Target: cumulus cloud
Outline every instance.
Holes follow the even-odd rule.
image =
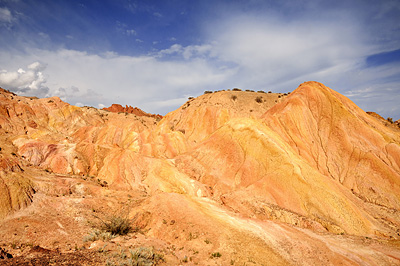
[[[20,68],[16,71],[0,70],[0,86],[11,90],[17,93],[28,95],[35,95],[41,97],[45,97],[49,91],[49,89],[46,85],[45,87],[46,79],[42,72],[46,66],[38,62],[35,62],[27,66],[27,70]]]
[[[197,95],[205,90],[213,89],[235,73],[230,69],[220,69],[214,66],[204,59],[196,58],[190,61],[180,60],[159,60],[157,56],[122,56],[111,52],[99,55],[72,50],[63,49],[58,51],[38,50],[29,51],[30,56],[22,55],[12,55],[12,61],[19,65],[39,59],[47,63],[46,74],[47,80],[46,84],[50,87],[49,95],[56,95],[72,104],[80,103],[86,105],[98,106],[99,103],[108,106],[114,103],[133,105],[144,108],[147,112],[164,113],[175,109],[165,102],[174,102],[175,108],[184,103],[182,95]],[[0,65],[11,60],[11,56],[0,52]],[[22,78],[21,74],[12,79],[15,83]],[[2,83],[5,88],[11,88],[12,83]],[[182,99],[180,105],[175,99]]]
[[[161,57],[165,55],[175,54],[179,54],[182,53],[183,49],[182,45],[178,44],[173,44],[172,46],[166,49],[164,49],[158,52],[158,55]]]
[[[60,87],[51,92],[53,96],[58,96],[61,100],[66,101],[70,101],[72,97],[75,97],[79,95],[80,93],[80,89],[74,86],[70,86],[72,87],[66,88]]]

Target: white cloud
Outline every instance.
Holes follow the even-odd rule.
[[[128,36],[136,36],[137,34],[136,30],[132,29],[133,28],[128,28],[128,25],[119,21],[116,21],[116,31]]]
[[[170,48],[164,49],[160,51],[159,52],[158,54],[160,57],[164,55],[177,54],[181,54],[183,50],[183,49],[182,45],[178,44],[173,44]]]
[[[240,74],[247,78],[247,84],[251,86],[259,86],[263,84],[276,84],[293,78],[311,74],[340,65],[346,65],[350,63],[355,63],[367,53],[369,48],[363,44],[364,36],[359,29],[348,21],[339,21],[334,24],[325,23],[321,21],[284,21],[280,18],[274,18],[260,19],[248,17],[241,17],[223,22],[218,27],[214,27],[209,31],[215,41],[212,50],[221,60],[231,62],[239,66],[241,70]]]
[[[183,61],[192,62],[199,59],[204,60],[215,69],[225,69],[231,71],[231,75],[224,76],[225,80],[215,84],[212,89],[217,89],[220,84],[225,88],[238,87],[256,89],[270,89],[274,91],[291,91],[304,81],[317,80],[348,96],[365,110],[379,110],[384,115],[388,115],[399,108],[393,99],[400,95],[390,92],[389,88],[400,88],[400,69],[399,65],[390,65],[371,67],[367,67],[365,63],[366,57],[381,50],[360,25],[350,17],[343,15],[334,23],[322,20],[298,19],[290,20],[275,16],[264,18],[253,16],[233,16],[227,19],[214,23],[208,28],[204,44],[184,46],[176,44],[159,52],[158,56],[164,59],[180,57]],[[177,85],[181,80],[175,80]],[[386,82],[391,79],[391,83]]]
[[[50,88],[49,95],[56,95],[69,102],[95,106],[101,103],[108,106],[114,103],[133,105],[141,107],[148,112],[165,113],[174,109],[164,103],[179,98],[184,94],[196,94],[193,92],[208,90],[228,79],[235,72],[230,69],[219,69],[203,59],[195,58],[189,61],[160,60],[155,56],[142,56],[138,57],[122,56],[111,52],[101,55],[97,55],[66,49],[56,51],[40,50],[30,50],[27,57],[24,53],[17,56],[0,52],[0,65],[5,65],[10,61],[19,66],[39,59],[47,64],[46,73],[46,85]],[[2,74],[15,82],[28,83],[20,81],[24,74],[13,73],[14,77],[8,77],[7,71]],[[4,88],[10,88],[11,82],[3,83]],[[180,104],[175,100],[175,109],[187,100],[183,100]]]
[[[181,56],[182,60],[192,61],[202,58],[215,67],[224,68],[238,73],[223,82],[224,87],[245,87],[254,89],[273,86],[273,90],[292,90],[300,83],[307,80],[318,80],[322,82],[330,82],[334,74],[339,80],[341,75],[346,75],[350,71],[357,69],[363,62],[364,58],[372,52],[372,48],[364,44],[365,38],[362,30],[350,20],[342,19],[334,24],[321,21],[299,20],[286,21],[279,17],[258,18],[253,16],[245,16],[241,15],[214,23],[208,29],[204,44],[184,46],[176,43],[167,49],[159,51],[158,56],[162,58],[169,58],[169,56]]]
[[[0,23],[11,23],[13,19],[13,17],[9,9],[7,8],[0,8]]]
[[[193,57],[200,57],[207,56],[211,56],[212,49],[213,49],[212,45],[208,44],[204,44],[206,45],[193,45],[185,47],[185,48],[182,55],[185,59],[189,59]]]
[[[46,79],[44,76],[42,71],[46,68],[44,65],[38,62],[35,62],[27,66],[27,70],[20,68],[16,71],[10,71],[4,70],[0,71],[0,86],[11,90],[21,94],[28,95],[36,95],[42,97],[46,96],[49,90],[49,89],[46,85],[45,87]]]
[[[368,96],[375,91],[374,90],[374,89],[370,87],[366,87],[368,88],[357,89],[349,90],[344,93],[345,96],[350,97],[364,97]]]
[[[207,57],[212,58],[212,54],[213,46],[209,44],[199,45],[191,45],[184,47],[182,45],[178,44],[173,44],[170,48],[164,49],[158,52],[158,56],[161,57],[165,55],[173,55],[173,54],[182,56],[183,58],[187,60],[193,58],[197,58],[201,57],[203,58]]]
[[[400,87],[400,80],[392,78],[400,75],[400,67],[396,65],[366,68],[364,60],[367,56],[381,49],[376,46],[370,46],[369,36],[360,25],[343,15],[333,23],[313,18],[289,19],[277,16],[260,17],[239,15],[214,21],[204,31],[206,36],[199,36],[202,42],[196,45],[184,45],[176,43],[166,49],[142,56],[123,56],[111,51],[101,54],[90,54],[86,52],[64,49],[53,51],[38,49],[29,49],[24,52],[12,54],[0,51],[0,66],[9,70],[18,68],[40,60],[46,64],[46,69],[30,69],[10,72],[4,71],[0,73],[0,80],[5,88],[33,88],[49,87],[48,95],[57,95],[71,103],[77,103],[81,105],[106,106],[116,103],[138,106],[147,112],[162,113],[173,110],[186,101],[185,95],[200,95],[203,91],[237,87],[287,92],[293,90],[302,82],[309,80],[317,80],[348,96],[365,110],[376,110],[387,116],[396,109],[393,94],[389,89]],[[117,21],[117,29],[123,34],[128,34],[129,29],[126,24]],[[376,97],[386,101],[385,106],[378,106]],[[392,76],[391,83],[384,81]]]
[[[135,36],[137,34],[135,30],[133,29],[128,29],[130,30],[126,30],[126,34],[129,36],[133,36],[131,35]]]

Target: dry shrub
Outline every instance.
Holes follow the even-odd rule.
[[[94,215],[98,222],[94,224],[100,233],[105,234],[110,234],[112,238],[118,235],[125,235],[131,232],[136,231],[132,227],[132,219],[129,219],[129,213],[128,208],[124,209],[120,209],[114,213],[110,215],[106,214],[102,214],[95,211],[98,215]]]
[[[132,229],[131,225],[130,224],[131,220],[126,217],[116,216],[111,216],[108,220],[104,221],[102,219],[102,224],[101,228],[103,231],[111,233],[113,235],[125,235],[129,233]]]

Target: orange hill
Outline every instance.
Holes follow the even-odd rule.
[[[305,82],[290,94],[281,94],[234,90],[208,93],[188,101],[178,109],[161,118],[128,106],[112,105],[109,112],[88,107],[79,108],[63,102],[58,98],[36,99],[0,91],[0,168],[0,245],[10,254],[30,255],[28,247],[24,254],[13,248],[13,244],[34,243],[50,250],[69,251],[68,247],[75,246],[84,253],[91,248],[108,247],[110,254],[125,252],[134,247],[150,247],[164,255],[164,265],[175,265],[186,262],[196,265],[246,265],[250,263],[257,265],[357,265],[362,264],[395,265],[400,263],[400,129],[388,126],[359,108],[347,98],[318,82]],[[94,239],[82,242],[82,234],[90,234],[98,216],[106,217],[118,210],[125,210],[137,232],[108,240]],[[97,254],[102,263],[109,259]]]

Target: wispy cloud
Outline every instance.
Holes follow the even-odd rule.
[[[116,21],[116,31],[125,35],[130,36],[136,36],[137,34],[136,30],[133,29],[128,27],[128,25],[119,21]]]
[[[168,55],[178,55],[182,57],[186,60],[193,58],[204,58],[208,57],[209,59],[213,57],[214,57],[212,52],[214,47],[213,46],[209,44],[199,45],[191,45],[184,47],[182,45],[178,44],[174,44],[168,48],[162,50],[158,52],[158,56],[161,57]]]
[[[137,34],[135,30],[133,29],[129,29],[125,31],[128,36],[132,36],[131,35],[135,36]]]
[[[322,70],[360,60],[369,51],[369,47],[363,43],[364,38],[362,30],[347,21],[343,20],[334,24],[308,20],[298,21],[285,21],[283,17],[261,19],[244,16],[225,21],[216,28],[210,29],[210,34],[215,38],[214,53],[222,60],[234,63],[240,66],[241,74],[251,79],[249,86],[259,86],[265,84],[275,84],[306,75],[311,75]]]
[[[11,23],[13,19],[13,17],[10,10],[7,8],[0,8],[0,23]]]

